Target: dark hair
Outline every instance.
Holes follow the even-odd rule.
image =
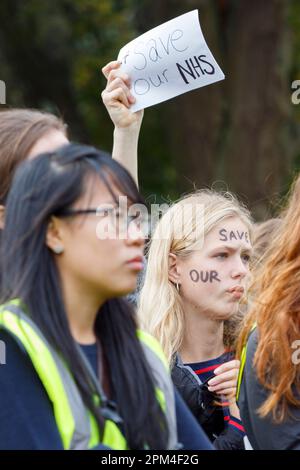
[[[66,124],[59,118],[52,114],[31,109],[12,109],[0,111],[0,172],[1,176],[0,185],[0,204],[4,203],[10,187],[16,167],[27,158],[28,154],[35,143],[49,131],[57,130],[66,134]]]
[[[136,186],[131,176],[122,166],[102,152],[90,147],[71,143],[52,153],[42,155],[38,158],[24,163],[16,172],[7,200],[5,225],[2,246],[3,268],[2,302],[17,297],[25,303],[33,321],[37,324],[52,346],[61,353],[69,366],[85,404],[96,416],[100,431],[103,430],[103,418],[100,410],[95,408],[93,397],[95,391],[88,377],[87,371],[71,333],[64,307],[58,273],[51,250],[46,246],[45,239],[49,220],[53,214],[58,214],[71,207],[85,191],[87,177],[98,175],[116,200],[117,195],[112,191],[112,184],[133,202],[143,202]],[[153,449],[167,448],[168,432],[165,417],[156,398],[154,380],[145,357],[141,344],[137,338],[135,312],[125,299],[113,299],[107,301],[99,310],[95,324],[95,334],[101,340],[104,356],[107,361],[112,395],[116,402],[118,411],[123,420],[123,430],[130,449],[141,449],[146,445]]]

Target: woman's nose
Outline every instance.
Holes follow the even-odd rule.
[[[238,260],[232,271],[232,277],[235,278],[243,278],[249,274],[249,270],[248,266],[244,264],[242,260]]]
[[[139,246],[143,246],[145,242],[145,235],[142,230],[133,220],[129,225],[127,231],[127,235],[126,242],[129,244],[134,244]]]

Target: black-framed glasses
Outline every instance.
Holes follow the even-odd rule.
[[[138,229],[142,232],[143,236],[147,237],[149,233],[150,224],[148,212],[146,216],[146,214],[138,212],[132,215],[128,211],[121,212],[117,206],[110,207],[106,207],[79,209],[64,209],[54,214],[59,217],[70,217],[80,215],[86,215],[93,214],[97,216],[108,216],[112,227],[117,230],[124,229],[128,230],[129,226],[134,221]]]
[[[96,208],[76,209],[65,209],[60,211],[55,214],[56,215],[60,217],[64,217],[80,215],[89,214],[102,215],[100,214],[108,215],[116,210],[115,206],[110,208]]]

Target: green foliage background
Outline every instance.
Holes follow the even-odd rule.
[[[101,100],[101,92],[105,85],[105,81],[101,73],[101,67],[111,60],[116,58],[119,50],[123,45],[145,30],[145,25],[150,28],[160,23],[159,19],[148,14],[150,3],[146,0],[51,0],[1,0],[0,7],[1,28],[0,33],[0,79],[5,81],[7,89],[7,106],[12,107],[30,107],[46,109],[62,116],[68,122],[73,140],[83,141],[111,151],[113,128]],[[173,158],[172,150],[168,143],[172,137],[172,119],[179,120],[180,116],[167,119],[169,106],[168,102],[146,110],[140,142],[140,172],[142,191],[159,201],[165,198],[177,199],[182,191],[179,182],[181,175],[177,160]],[[289,82],[300,78],[300,1],[292,0],[287,7],[286,26],[288,33],[288,41],[285,53],[289,62]],[[288,184],[294,172],[300,170],[300,151],[299,142],[300,106],[291,106],[291,114],[288,124],[290,131],[286,145],[293,149],[291,166],[289,170]],[[190,1],[182,2],[168,0],[168,19],[193,8],[197,2]],[[199,0],[199,6],[204,10],[217,5],[221,7],[228,2]],[[188,181],[186,186],[191,188],[192,182]],[[226,125],[221,134],[226,135]],[[181,158],[188,159],[189,155],[182,155]]]

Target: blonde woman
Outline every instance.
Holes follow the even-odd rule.
[[[251,221],[248,211],[239,205],[233,196],[229,195],[224,196],[208,190],[204,190],[182,199],[166,212],[159,222],[153,234],[150,246],[145,282],[141,292],[139,310],[139,318],[144,327],[158,339],[171,365],[173,381],[198,420],[216,447],[222,449],[243,449],[243,429],[236,403],[227,404],[227,398],[235,391],[238,363],[233,360],[233,353],[225,349],[224,340],[224,322],[229,319],[238,312],[240,301],[244,293],[249,272],[249,262],[251,254]],[[217,401],[222,402],[223,406],[218,406]]]
[[[249,268],[249,261],[251,250],[251,223],[249,214],[230,194],[226,197],[210,191],[201,191],[182,200],[171,208],[162,218],[154,234],[150,248],[146,278],[140,299],[139,316],[141,323],[160,341],[173,369],[173,381],[217,448],[226,449],[243,449],[243,429],[239,419],[239,412],[235,402],[228,407],[215,404],[227,396],[235,392],[239,362],[233,360],[233,353],[225,352],[224,333],[224,323],[238,313],[238,305],[244,291]],[[112,62],[102,69],[107,79],[107,86],[101,95],[115,126],[115,148],[119,148],[116,136],[120,139],[119,149],[123,148],[120,140],[125,138],[126,150],[131,146],[131,157],[124,163],[133,174],[137,175],[137,138],[142,119],[142,112],[133,114],[129,110],[134,99],[130,92],[130,79],[120,72],[118,62]]]

